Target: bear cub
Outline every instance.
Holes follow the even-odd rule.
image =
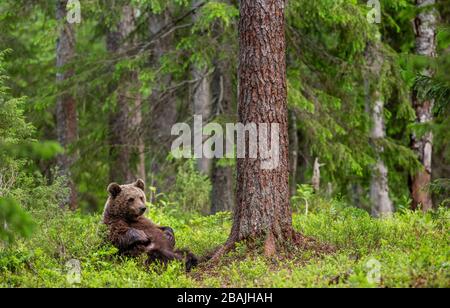
[[[172,260],[181,260],[185,262],[186,270],[189,271],[198,264],[198,258],[188,250],[179,250],[175,249],[175,236],[173,230],[169,227],[158,226],[144,216],[147,209],[146,204],[146,197],[144,192],[145,186],[144,182],[140,179],[133,183],[125,185],[120,185],[116,183],[111,183],[107,189],[109,197],[106,203],[103,215],[103,222],[108,226],[108,239],[113,245],[119,249],[119,253],[128,256],[138,256],[144,254],[148,256],[146,264],[156,261],[159,261],[164,264]]]

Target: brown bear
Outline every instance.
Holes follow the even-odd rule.
[[[111,183],[107,188],[109,195],[103,214],[103,222],[108,226],[108,238],[111,243],[119,249],[119,253],[129,256],[138,256],[144,254],[148,255],[147,264],[155,261],[159,261],[165,264],[169,261],[174,260],[184,260],[187,272],[198,263],[197,257],[187,250],[175,250],[175,237],[173,231],[170,227],[162,227],[155,224],[144,216],[146,209],[146,197],[144,191],[145,185],[142,180],[138,180],[132,184],[122,185]]]

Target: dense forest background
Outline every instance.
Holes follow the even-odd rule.
[[[202,253],[225,241],[230,227],[230,214],[236,206],[236,159],[175,159],[170,152],[172,140],[171,127],[178,122],[193,123],[193,115],[203,115],[203,122],[238,123],[239,1],[229,0],[121,0],[42,1],[0,0],[0,223],[0,250],[0,268],[5,274],[0,286],[25,285],[37,266],[32,260],[50,249],[45,260],[56,267],[82,252],[81,243],[66,244],[73,235],[95,233],[107,197],[106,188],[110,182],[129,183],[138,178],[145,179],[153,218],[179,227],[181,242]],[[367,1],[359,0],[288,0],[286,4],[285,21],[289,135],[289,187],[295,228],[324,241],[367,252],[381,242],[414,230],[439,234],[405,240],[405,247],[427,245],[421,256],[440,256],[404,282],[410,286],[433,285],[448,286],[448,255],[446,251],[450,194],[450,1],[396,0]],[[85,267],[112,253],[95,240],[77,239],[88,244],[93,253]],[[27,242],[19,236],[48,239],[50,244],[36,255],[36,246],[26,251]],[[372,219],[366,213],[376,218],[395,213],[398,224]],[[37,269],[43,279],[30,285],[47,285],[51,278]],[[278,285],[282,279],[278,276],[256,285]],[[216,285],[202,276],[192,278],[204,285]],[[90,279],[89,285],[104,285],[104,278]],[[346,262],[336,262],[336,272],[343,272]],[[430,273],[430,268],[446,262],[447,266]],[[339,217],[351,220],[346,227],[339,224]],[[389,278],[394,286],[401,278],[395,275]],[[267,271],[256,260],[256,271]],[[349,282],[341,277],[351,274],[337,277],[337,284]],[[191,237],[203,237],[201,242],[191,242]],[[189,280],[180,280],[180,285],[192,285]],[[121,276],[134,269],[121,268]],[[61,225],[68,226],[67,234],[60,230]],[[351,235],[361,240],[348,240]],[[326,229],[334,223],[335,230]]]

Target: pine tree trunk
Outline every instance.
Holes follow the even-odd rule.
[[[116,88],[117,96],[116,109],[109,114],[110,158],[110,181],[114,182],[125,183],[133,181],[138,177],[145,180],[145,159],[144,154],[145,148],[141,132],[142,117],[141,110],[141,100],[137,92],[133,87],[137,87],[138,82],[136,73],[132,72],[125,72],[121,78]],[[129,37],[130,33],[135,29],[135,17],[134,10],[130,5],[125,5],[122,10],[122,15],[116,31],[108,33],[108,50],[112,53],[117,53],[126,54],[127,50],[132,46],[132,41]]]
[[[201,115],[203,120],[203,125],[207,124],[211,120],[212,110],[212,102],[211,81],[208,75],[208,68],[196,66],[193,66],[191,70],[192,79],[198,81],[193,84],[192,91],[192,98],[193,114],[198,116]],[[212,160],[203,156],[203,157],[197,159],[197,167],[200,172],[207,175],[210,175],[212,163]],[[193,13],[193,22],[198,18],[197,13]],[[196,1],[193,6],[194,8],[199,6],[200,1]],[[203,136],[203,140],[206,138]]]
[[[366,80],[367,102],[367,108],[371,115],[372,123],[372,127],[370,135],[371,142],[376,156],[377,161],[373,167],[370,188],[370,196],[372,217],[383,217],[393,214],[393,206],[389,196],[388,175],[388,170],[381,156],[384,150],[380,143],[386,136],[384,118],[384,105],[380,91],[379,76],[381,76],[383,67],[383,56],[379,47],[374,44],[368,44],[366,52],[366,62],[368,66],[369,74],[370,79]]]
[[[244,125],[248,123],[279,123],[279,166],[271,171],[262,169],[260,155],[257,159],[249,158],[242,158],[237,160],[237,201],[232,230],[228,241],[223,250],[233,245],[236,241],[249,240],[255,242],[261,239],[264,243],[264,255],[271,256],[285,248],[287,244],[293,240],[295,236],[292,225],[292,215],[289,198],[288,124],[285,49],[285,23],[284,18],[285,4],[284,0],[242,0],[240,4],[239,41],[240,45],[239,58],[239,119]]]
[[[431,194],[428,189],[431,182],[432,166],[432,155],[433,135],[430,130],[420,137],[414,134],[412,137],[412,148],[416,153],[424,169],[414,175],[411,182],[411,189],[413,202],[412,205],[413,209],[421,207],[423,211],[428,211],[433,207]],[[436,57],[436,23],[437,19],[435,9],[428,9],[419,13],[415,19],[416,47],[416,53],[421,56],[432,57]],[[432,111],[433,105],[433,101],[421,101],[417,96],[415,92],[413,95],[413,106],[416,112],[416,122],[423,124],[430,123],[433,118]],[[430,6],[435,4],[435,0],[417,0],[416,4],[418,8]],[[429,70],[426,74],[430,75],[433,73]]]
[[[70,191],[68,199],[63,201],[62,207],[68,205],[73,211],[77,206],[77,193],[71,172],[71,168],[76,160],[77,155],[69,151],[69,146],[78,139],[77,124],[77,106],[75,98],[65,89],[60,90],[65,92],[58,96],[56,106],[56,116],[57,136],[59,142],[67,152],[58,156],[58,166],[60,175],[66,177]],[[56,50],[57,83],[61,85],[73,76],[73,70],[66,67],[74,57],[75,53],[75,33],[73,25],[68,23],[66,19],[67,12],[66,8],[67,0],[58,0],[57,5],[57,20],[59,24],[59,34]]]
[[[223,211],[233,211],[235,205],[234,182],[233,166],[225,166],[219,165],[219,159],[213,160],[211,181],[212,179],[211,210],[212,214]],[[217,63],[212,84],[212,91],[214,99],[214,114],[230,120],[234,118],[233,101],[234,92],[233,89],[233,74],[230,65],[223,60],[222,60]]]

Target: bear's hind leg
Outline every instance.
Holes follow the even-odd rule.
[[[182,258],[177,254],[173,252],[166,249],[158,248],[154,247],[153,243],[147,247],[147,251],[148,259],[146,263],[148,264],[152,263],[156,261],[160,261],[165,267],[169,261],[176,260],[182,260]]]

